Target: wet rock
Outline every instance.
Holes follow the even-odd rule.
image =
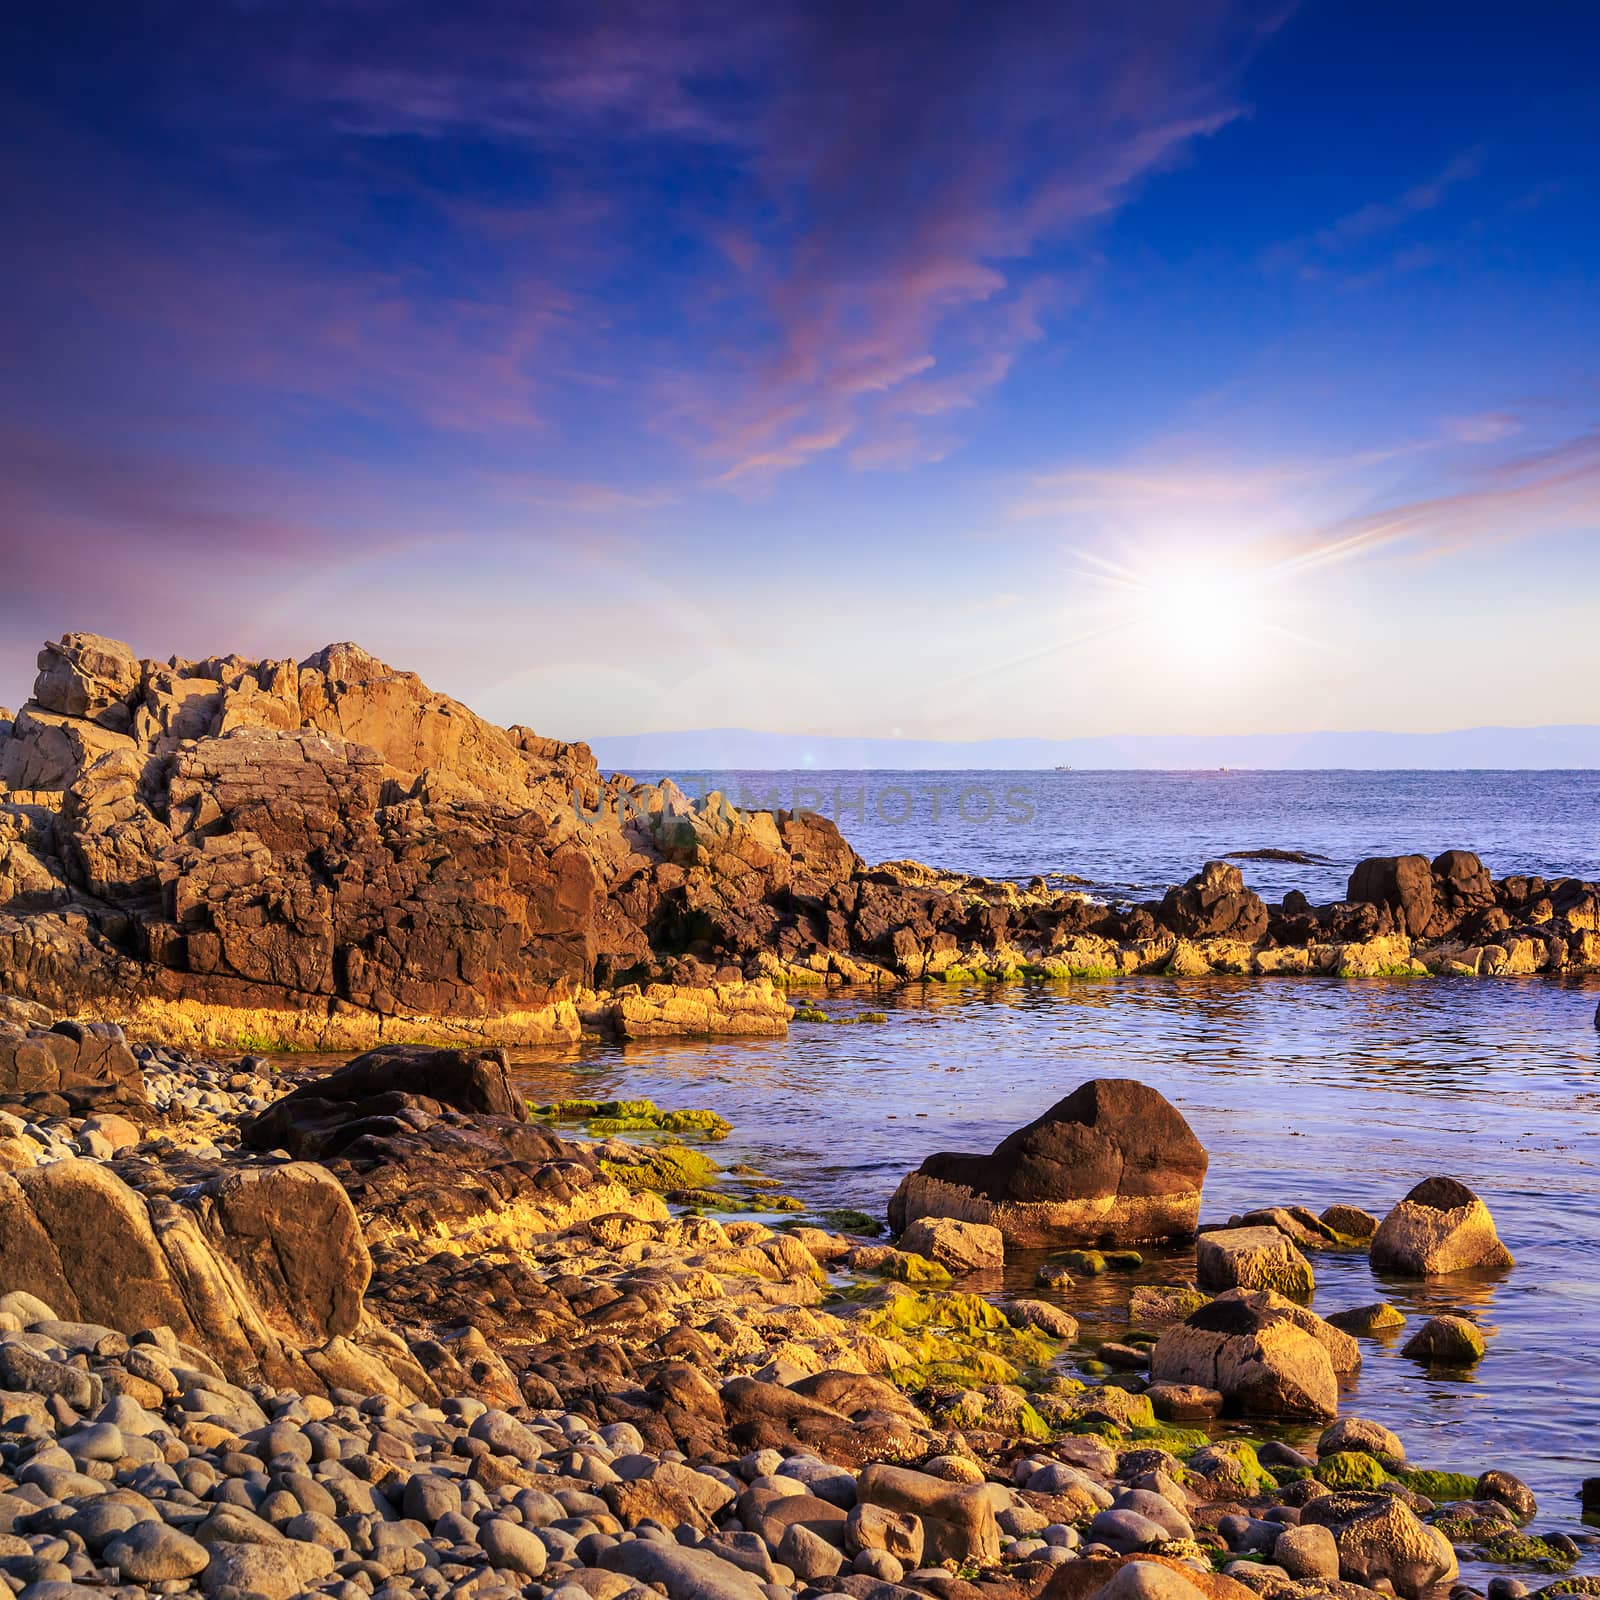
[[[1004,1308],[1013,1325],[1034,1328],[1051,1337],[1071,1342],[1078,1338],[1079,1322],[1067,1312],[1044,1301],[1024,1299],[1010,1302]]]
[[[1402,1353],[1415,1359],[1444,1366],[1464,1367],[1475,1364],[1486,1352],[1486,1343],[1480,1330],[1464,1317],[1447,1314],[1430,1318],[1402,1347]]]
[[[1085,1084],[1030,1124],[1008,1136],[989,1156],[937,1154],[901,1183],[890,1204],[890,1222],[899,1232],[921,1217],[948,1216],[995,1226],[1010,1244],[1056,1246],[1076,1244],[1125,1244],[1189,1236],[1195,1230],[1207,1157],[1182,1116],[1158,1092],[1132,1080],[1099,1079]]]
[[[1473,1498],[1479,1501],[1492,1501],[1505,1506],[1512,1511],[1519,1523],[1529,1522],[1537,1513],[1537,1502],[1531,1490],[1522,1480],[1503,1470],[1491,1469],[1480,1475]]]
[[[1498,1237],[1488,1207],[1467,1186],[1452,1178],[1436,1176],[1416,1185],[1380,1224],[1370,1247],[1374,1269],[1419,1277],[1439,1275],[1474,1269],[1505,1269],[1515,1264]]]
[[[1354,1451],[1363,1452],[1395,1465],[1404,1464],[1405,1448],[1399,1437],[1386,1427],[1374,1421],[1357,1417],[1345,1417],[1334,1423],[1319,1436],[1317,1450],[1319,1457]]]
[[[1367,1305],[1331,1313],[1327,1319],[1331,1326],[1353,1335],[1374,1336],[1393,1332],[1405,1325],[1405,1316],[1389,1303],[1380,1301]]]
[[[1386,1581],[1404,1600],[1416,1600],[1436,1584],[1454,1581],[1459,1569],[1453,1549],[1441,1533],[1425,1524],[1399,1499],[1387,1497],[1334,1528],[1342,1577],[1370,1588]]]
[[[1268,1289],[1292,1298],[1309,1298],[1314,1288],[1314,1276],[1310,1265],[1289,1237],[1272,1227],[1242,1227],[1203,1232],[1197,1240],[1197,1276],[1201,1288],[1219,1290],[1233,1288]]]

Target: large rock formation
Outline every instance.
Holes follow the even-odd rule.
[[[302,660],[140,660],[121,643],[77,632],[43,648],[32,699],[0,726],[0,990],[207,1047],[292,1044],[356,1049],[395,1035],[547,1042],[602,1028],[630,1038],[664,1033],[781,1032],[789,1014],[776,984],[919,980],[971,973],[1055,977],[1161,972],[1522,974],[1600,969],[1600,887],[1573,879],[1491,878],[1469,852],[1366,861],[1351,876],[1348,900],[1317,908],[1295,893],[1267,908],[1229,864],[1214,862],[1160,900],[1133,906],[898,863],[863,865],[829,820],[806,812],[738,810],[718,794],[692,800],[672,785],[601,777],[587,747],[495,725],[347,643]]]
[[[14,1107],[29,1116],[114,1111],[143,1120],[151,1110],[144,1093],[142,1075],[120,1028],[112,1024],[16,1020],[0,1015],[0,1107]]]
[[[1083,1085],[1031,1123],[1009,1135],[988,1155],[941,1153],[929,1157],[899,1184],[889,1206],[890,1223],[899,1232],[921,1217],[946,1216],[993,1226],[1016,1245],[1124,1244],[1187,1237],[1195,1232],[1208,1156],[1180,1113],[1157,1091],[1133,1080],[1097,1079]]]

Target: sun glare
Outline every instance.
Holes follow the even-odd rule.
[[[1130,624],[1152,648],[1173,659],[1209,669],[1238,668],[1251,664],[1265,619],[1260,608],[1259,579],[1247,571],[1220,562],[1184,563],[1139,573],[1124,591]]]

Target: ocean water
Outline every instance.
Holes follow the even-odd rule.
[[[1240,860],[1246,882],[1271,901],[1296,888],[1318,902],[1342,897],[1351,867],[1365,856],[1465,848],[1477,851],[1496,877],[1515,873],[1600,878],[1600,773],[1589,771],[1405,771],[1275,772],[1244,770],[1200,772],[1090,771],[1079,772],[833,771],[665,773],[692,795],[720,791],[733,806],[816,810],[835,819],[860,855],[870,862],[909,858],[953,870],[1023,881],[1036,874],[1071,874],[1109,897],[1150,898],[1229,852],[1275,848],[1322,858],[1307,864]]]

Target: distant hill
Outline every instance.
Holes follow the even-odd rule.
[[[1317,732],[1292,734],[1162,735],[1068,739],[1000,739],[966,742],[882,738],[809,737],[741,729],[710,729],[595,738],[590,743],[602,768],[636,774],[680,770],[1041,770],[1067,765],[1080,770],[1200,770],[1220,767],[1266,769],[1483,770],[1600,768],[1600,725],[1552,725],[1526,728],[1484,727],[1429,734],[1382,732]]]

